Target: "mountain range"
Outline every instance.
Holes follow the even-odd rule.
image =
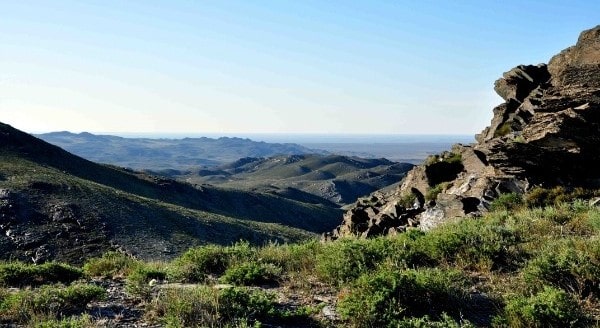
[[[216,166],[235,161],[245,157],[267,157],[277,155],[315,154],[326,154],[326,151],[312,149],[293,143],[271,143],[255,141],[243,138],[233,137],[207,138],[209,137],[174,139],[162,138],[158,139],[148,138],[126,138],[109,135],[98,135],[85,132],[77,134],[63,131],[35,135],[36,137],[58,146],[74,154],[95,162],[111,164],[132,169],[157,171],[170,169],[181,170],[205,166]]]

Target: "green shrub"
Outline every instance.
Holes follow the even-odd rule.
[[[149,283],[154,279],[158,281],[165,280],[167,275],[165,265],[158,263],[143,263],[145,264],[138,265],[127,277],[126,289],[128,293],[146,299],[150,299],[152,288]]]
[[[220,277],[220,281],[237,285],[252,286],[277,283],[282,273],[282,269],[281,268],[269,263],[251,262],[245,262],[230,267],[225,271],[223,276]]]
[[[439,183],[432,187],[428,190],[424,198],[428,201],[435,200],[439,194],[443,191],[448,188],[449,183],[447,182],[441,182],[443,183]]]
[[[260,320],[268,317],[274,310],[273,296],[259,290],[250,290],[243,288],[230,288],[219,290],[206,286],[199,286],[191,288],[168,288],[149,304],[148,311],[168,326],[175,327],[217,327],[244,322]]]
[[[458,314],[461,305],[465,299],[466,278],[460,272],[451,270],[427,269],[398,271],[385,269],[374,273],[361,276],[346,293],[341,295],[338,304],[339,312],[342,318],[354,327],[385,327],[410,317],[421,317],[425,315],[439,316],[445,312]]]
[[[512,128],[510,122],[505,122],[494,131],[494,137],[501,137],[506,135],[512,132]]]
[[[298,244],[283,244],[285,245],[270,244],[258,249],[257,257],[266,263],[271,263],[281,268],[286,272],[290,273],[295,272],[295,273],[304,272],[306,273],[314,271],[316,263],[316,255],[321,252],[323,245],[317,240],[310,241]]]
[[[227,247],[215,245],[210,245],[192,248],[173,261],[169,269],[168,274],[170,280],[192,282],[200,282],[205,281],[208,276],[212,274],[216,275],[221,274],[225,271],[227,267],[234,263],[248,260],[255,257],[256,249],[249,246],[249,243],[239,243]]]
[[[450,153],[447,157],[443,158],[442,162],[446,162],[450,164],[461,164],[462,162],[462,155],[459,153]]]
[[[588,199],[600,195],[600,190],[580,188],[569,190],[562,186],[555,186],[557,187],[549,188],[535,187],[525,194],[524,200],[526,205],[531,208],[557,205],[566,202],[571,202],[577,199]]]
[[[585,217],[585,224],[589,227],[592,232],[596,233],[600,232],[600,208],[596,207],[588,210]]]
[[[519,296],[508,301],[505,307],[503,317],[496,319],[496,322],[513,327],[576,327],[585,326],[586,319],[577,301],[564,291],[550,287],[545,287],[543,291],[529,297]]]
[[[451,223],[443,225],[429,232],[419,240],[419,247],[433,260],[438,263],[446,263],[458,265],[470,269],[489,269],[494,270],[509,269],[522,259],[522,255],[518,246],[521,241],[519,234],[513,229],[505,226],[501,223],[488,220],[472,219],[466,218],[456,223]]]
[[[260,290],[250,290],[242,288],[227,288],[220,291],[219,296],[220,313],[223,318],[228,321],[234,321],[241,318],[256,319],[262,319],[266,318],[272,313],[276,312],[274,300],[274,295]]]
[[[136,267],[140,265],[140,262],[133,258],[123,253],[111,251],[104,254],[99,258],[94,258],[87,260],[84,264],[83,269],[86,275],[93,277],[107,277],[126,276]]]
[[[12,262],[0,264],[0,285],[17,287],[26,286],[37,286],[45,284],[64,283],[69,283],[81,278],[83,274],[81,269],[64,264],[52,262],[37,265],[31,264],[27,264],[20,262]]]
[[[523,272],[526,281],[532,286],[546,285],[548,284],[568,291],[577,293],[584,297],[593,294],[600,297],[600,242],[597,238],[592,240],[567,240],[550,244],[534,258],[528,262]]]
[[[22,290],[4,297],[0,306],[0,319],[6,321],[27,322],[33,317],[41,314],[50,315],[76,313],[82,311],[89,302],[96,299],[101,299],[106,295],[106,291],[102,288],[98,286],[86,284],[76,284],[66,287],[60,286],[42,286],[41,288],[32,290]]]
[[[505,193],[507,194],[502,194],[497,198],[490,204],[490,210],[494,211],[503,210],[515,210],[523,205],[523,198],[521,194],[515,193]]]
[[[384,257],[383,264],[400,269],[412,268],[426,266],[435,266],[438,262],[431,257],[431,255],[423,245],[425,239],[429,238],[429,234],[417,229],[409,229],[404,233],[391,237],[384,237],[372,240],[373,243],[377,243],[377,247],[370,247],[378,249],[378,254],[381,254],[380,257]]]
[[[380,238],[368,240],[348,238],[338,240],[325,245],[321,253],[317,255],[316,272],[319,277],[327,282],[342,285],[357,278],[361,275],[375,268],[378,263],[381,263],[387,254],[385,246],[387,242],[384,238]]]
[[[398,201],[398,205],[400,205],[406,208],[412,208],[416,200],[416,196],[412,193],[408,193],[401,196]]]

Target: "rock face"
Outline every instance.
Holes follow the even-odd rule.
[[[423,229],[428,229],[453,218],[480,214],[488,210],[491,202],[501,194],[510,192],[523,193],[535,186],[551,187],[557,185],[569,187],[600,187],[600,79],[600,26],[581,33],[576,45],[564,50],[550,60],[548,65],[520,65],[503,74],[494,84],[494,90],[506,101],[493,109],[492,123],[476,136],[476,143],[469,145],[455,145],[450,152],[431,157],[408,173],[402,184],[392,193],[374,195],[374,201],[361,200],[345,214],[343,223],[331,233],[326,234],[325,238],[335,239],[341,236],[354,235],[366,237],[400,231],[411,225],[418,225]],[[406,200],[419,194],[425,196],[425,202],[416,201],[414,207],[407,208]],[[388,228],[388,216],[392,218],[393,224]],[[392,215],[387,213],[393,208]]]

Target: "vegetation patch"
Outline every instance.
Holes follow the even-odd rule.
[[[513,131],[512,127],[510,122],[505,122],[497,128],[494,132],[494,138],[499,137],[501,137],[507,135]]]
[[[136,267],[140,265],[140,262],[125,254],[111,251],[106,253],[101,258],[93,258],[86,261],[83,267],[85,274],[92,277],[107,277],[126,276]]]
[[[364,273],[374,269],[379,262],[383,261],[386,251],[386,246],[387,242],[380,238],[373,242],[365,240],[347,238],[325,245],[323,250],[317,255],[316,270],[319,277],[330,283],[341,285],[354,280]]]
[[[460,305],[464,303],[465,297],[466,280],[461,272],[452,270],[426,269],[401,271],[385,269],[361,276],[351,288],[340,296],[339,307],[340,313],[352,326],[361,327],[377,326],[375,327],[393,326],[397,323],[407,318],[429,315],[439,317],[445,312],[457,313],[460,309]]]
[[[490,210],[495,211],[500,211],[504,210],[507,211],[511,210],[515,210],[521,207],[524,203],[523,196],[517,193],[506,193],[498,196],[490,205]]]
[[[272,285],[277,283],[281,276],[282,272],[281,268],[270,263],[263,263],[254,261],[252,262],[246,262],[229,267],[220,278],[220,281],[237,285],[249,286]]]
[[[586,297],[592,294],[596,297],[600,296],[600,240],[596,239],[590,240],[570,239],[565,241],[550,243],[541,253],[531,260],[523,270],[525,278],[531,286],[542,285],[551,285],[562,289],[568,292],[575,293],[583,297]]]
[[[44,316],[48,317],[58,315],[66,315],[81,312],[90,301],[103,298],[107,292],[104,289],[98,286],[86,284],[76,284],[66,287],[60,285],[52,286],[43,286],[38,289],[26,290],[21,290],[15,293],[10,293],[3,296],[0,305],[0,320],[3,321],[25,323],[38,316]]]
[[[187,251],[175,260],[169,270],[168,275],[171,280],[190,282],[200,282],[205,281],[208,276],[212,274],[214,275],[221,274],[226,270],[228,266],[236,262],[241,262],[254,257],[256,249],[251,247],[248,243],[241,242],[229,247],[214,245],[210,245],[193,248]]]
[[[425,195],[425,199],[428,201],[435,200],[439,194],[448,188],[449,184],[448,182],[442,182],[430,188],[429,189]]]
[[[12,287],[33,286],[37,286],[46,284],[63,283],[69,283],[81,278],[84,272],[80,269],[66,264],[51,262],[38,265],[19,262],[0,263],[0,285]]]
[[[550,287],[546,287],[540,292],[531,296],[520,296],[510,299],[507,303],[503,315],[495,320],[497,326],[522,327],[587,327],[589,323],[578,303],[573,297],[564,291]]]
[[[268,244],[259,248],[242,242],[227,246],[210,245],[192,248],[171,262],[143,262],[118,253],[110,253],[84,263],[84,276],[126,280],[126,291],[130,296],[143,301],[144,318],[150,322],[172,327],[247,327],[264,325],[287,326],[301,323],[306,326],[373,327],[461,327],[484,326],[511,327],[558,327],[599,325],[600,302],[600,209],[584,200],[560,201],[555,205],[530,208],[516,194],[506,194],[493,203],[493,211],[480,218],[467,218],[439,226],[426,232],[411,228],[399,235],[369,239],[346,238],[324,243],[314,240],[296,244]],[[75,286],[90,286],[79,283],[71,286],[48,286],[18,290],[0,289],[0,321],[31,326],[44,324],[49,327],[81,327],[86,319],[80,315],[86,303],[104,293],[66,291]],[[56,264],[36,265],[7,263],[2,276],[27,281],[52,281],[50,274],[36,278],[36,270],[57,271]],[[329,310],[340,315],[338,322],[324,316]],[[325,295],[320,305],[314,295]],[[218,285],[217,281],[235,286]]]
[[[251,290],[243,288],[228,288],[220,290],[205,286],[200,286],[191,288],[168,288],[149,305],[149,314],[161,319],[167,326],[174,327],[219,327],[229,324],[253,322],[268,319],[271,313],[275,311],[273,295],[257,290]]]

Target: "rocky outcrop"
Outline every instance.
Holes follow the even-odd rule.
[[[520,65],[503,74],[494,84],[494,90],[506,101],[493,109],[492,123],[476,136],[476,143],[469,145],[455,145],[450,152],[428,158],[424,163],[410,171],[397,190],[387,194],[377,194],[374,202],[361,200],[345,214],[343,224],[324,237],[334,239],[341,236],[352,235],[367,237],[400,231],[411,225],[418,225],[423,229],[429,229],[449,219],[480,214],[488,210],[491,202],[501,194],[511,192],[524,193],[534,186],[600,187],[600,100],[600,25],[581,34],[576,45],[561,52],[550,60],[548,65]],[[415,206],[408,209],[399,205],[411,195],[425,195],[425,203],[415,202]],[[382,213],[392,218],[393,223],[389,229]],[[392,216],[383,211],[398,206]]]

